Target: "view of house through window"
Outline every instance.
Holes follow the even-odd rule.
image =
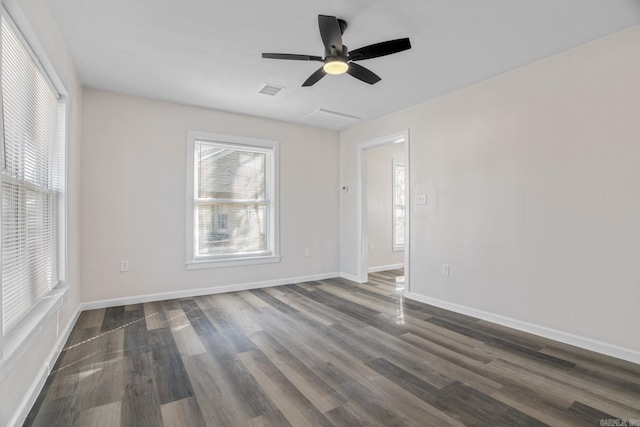
[[[267,251],[267,229],[266,225],[268,201],[266,190],[266,173],[268,152],[251,150],[246,148],[230,148],[226,145],[197,141],[196,146],[196,189],[198,237],[197,256],[260,252]]]
[[[193,257],[194,261],[269,256],[274,253],[274,209],[273,200],[274,148],[268,144],[254,145],[204,138],[193,138],[194,184],[193,192],[194,250]]]

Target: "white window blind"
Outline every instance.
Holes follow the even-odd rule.
[[[232,255],[269,254],[271,250],[269,227],[268,228],[271,202],[269,183],[271,150],[262,148],[227,144],[200,140],[195,141],[195,216],[196,258]]]
[[[65,112],[66,108],[64,98],[56,91],[46,75],[33,59],[33,55],[7,18],[2,16],[2,116],[3,120],[1,237],[2,251],[2,325],[4,336],[44,297],[57,285],[63,274],[63,227]]]

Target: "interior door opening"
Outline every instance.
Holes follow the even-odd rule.
[[[404,288],[404,292],[408,292],[409,230],[408,200],[409,190],[409,148],[408,131],[359,144],[359,153],[360,160],[359,187],[361,197],[360,208],[359,282],[364,283],[369,280],[369,273],[387,272],[394,276],[398,287]]]

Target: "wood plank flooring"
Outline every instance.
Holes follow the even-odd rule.
[[[601,419],[640,424],[640,365],[622,361],[402,298],[402,269],[372,274],[368,283],[361,285],[339,278],[256,290],[83,311],[24,426],[133,426],[254,426],[476,426],[601,425]]]

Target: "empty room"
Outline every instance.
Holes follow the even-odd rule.
[[[0,333],[0,427],[317,426],[640,426],[640,1],[636,0],[366,0],[342,1],[278,0],[273,2],[202,0],[2,0],[2,169]]]

